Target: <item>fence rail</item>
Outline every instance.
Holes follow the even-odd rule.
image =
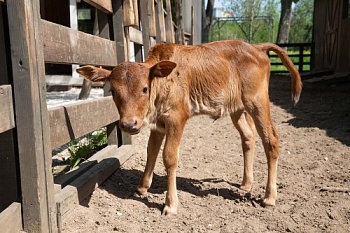
[[[289,43],[285,44],[276,44],[285,49],[286,49],[288,56],[290,57],[294,64],[297,68],[299,72],[303,72],[310,71],[312,68],[313,60],[312,56],[313,52],[313,44],[311,43]],[[288,71],[275,53],[269,51],[268,53],[271,63],[271,73],[288,73]]]

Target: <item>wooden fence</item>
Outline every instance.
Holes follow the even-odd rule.
[[[312,70],[313,60],[312,54],[314,54],[313,51],[313,44],[311,43],[289,43],[285,44],[276,44],[283,48],[287,50],[287,54],[292,60],[294,64],[297,68],[300,73],[303,72],[307,72]],[[271,72],[274,73],[288,73],[288,71],[275,53],[271,52],[267,52],[270,58],[271,64]],[[277,59],[278,61],[275,60]]]
[[[131,0],[84,0],[98,9],[99,35],[90,35],[40,18],[40,8],[45,0],[0,0],[0,149],[0,226],[1,232],[17,232],[21,230],[28,232],[60,232],[62,219],[87,196],[133,153],[132,138],[118,130],[117,123],[119,116],[112,99],[106,90],[103,98],[47,109],[46,100],[45,63],[66,64],[90,64],[99,66],[110,67],[129,59],[133,54],[136,61],[142,61],[152,45],[163,42],[174,42],[174,36],[170,0],[152,0],[143,1]],[[97,153],[77,169],[60,178],[54,180],[52,173],[52,149],[105,126],[107,127],[108,146]]]

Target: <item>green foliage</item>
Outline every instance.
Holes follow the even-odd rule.
[[[307,0],[299,0],[297,4],[295,6],[292,13],[292,18],[290,31],[289,36],[289,43],[308,43],[312,42],[313,17],[313,1]]]
[[[234,20],[236,21],[223,20],[219,22],[214,19],[210,30],[210,41],[232,39],[237,39],[247,41],[249,41],[249,37],[251,43],[270,42],[275,42],[277,38],[278,27],[280,16],[280,0],[223,0],[222,2],[225,9],[233,14],[234,17],[242,17],[246,20]],[[298,0],[294,5],[290,32],[289,35],[289,42],[293,43],[312,42],[313,13],[313,1],[307,0]],[[265,17],[268,16],[273,20],[269,20]],[[249,22],[253,15],[253,22]],[[266,16],[263,18],[258,16]]]
[[[227,0],[223,1],[223,5],[226,10],[231,13],[235,20],[223,20],[219,22],[214,20],[211,29],[211,41],[217,40],[238,39],[255,43],[266,41],[274,42],[276,38],[278,27],[276,22],[279,18],[278,5],[279,0],[249,0],[233,1]]]
[[[93,154],[107,145],[107,135],[106,130],[99,130],[87,135],[86,137],[75,140],[71,142],[70,143],[68,150],[71,156],[68,159],[68,163],[71,170],[81,163],[86,160]]]

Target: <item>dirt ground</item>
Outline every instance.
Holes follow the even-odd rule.
[[[144,130],[134,138],[136,153],[99,188],[66,218],[63,227],[63,232],[246,232],[350,232],[350,192],[345,190],[331,190],[335,188],[350,189],[350,83],[330,84],[316,84],[304,83],[304,90],[297,108],[291,108],[289,77],[272,77],[270,83],[270,94],[272,116],[280,135],[280,157],[278,171],[278,198],[276,206],[272,208],[262,208],[261,203],[264,194],[267,177],[267,166],[261,143],[258,137],[254,169],[255,183],[250,193],[245,193],[238,189],[243,173],[243,161],[239,136],[228,117],[214,121],[204,116],[193,117],[187,124],[180,150],[180,162],[177,174],[177,181],[179,201],[178,215],[174,217],[162,216],[161,212],[165,196],[166,178],[161,156],[158,157],[153,183],[147,198],[142,199],[133,194],[143,171],[146,160],[146,148],[149,131]],[[330,192],[321,190],[331,186]]]

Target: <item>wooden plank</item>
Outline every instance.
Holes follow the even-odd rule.
[[[123,4],[124,20],[124,25],[125,27],[132,26],[138,26],[138,22],[136,19],[136,15],[138,15],[137,7],[135,10],[134,5],[134,1],[132,0],[124,0]]]
[[[109,21],[107,15],[100,12],[97,12],[98,19],[99,35],[101,37],[106,39],[110,39]],[[110,124],[106,126],[108,141],[108,145],[118,145],[118,136],[116,127],[117,127],[116,121],[115,121]],[[107,81],[103,87],[104,91],[104,96],[110,96],[112,95],[110,91],[110,83],[108,82]]]
[[[21,204],[16,202],[14,202],[7,208],[4,211],[0,212],[0,228],[2,233],[17,233],[21,231],[22,229],[22,223],[21,208]]]
[[[119,118],[118,112],[112,97],[98,98],[100,99],[82,101],[64,106],[57,107],[49,109],[49,115],[51,139],[52,148],[55,148],[100,128],[117,121]]]
[[[9,52],[7,51],[10,50],[5,47],[5,43],[8,27],[7,29],[7,24],[6,20],[7,16],[6,12],[6,8],[0,6],[0,51],[5,51],[0,53],[0,85],[5,84],[9,84],[8,75],[7,57]]]
[[[166,42],[166,33],[164,16],[163,3],[163,1],[162,0],[158,0],[156,6],[156,18],[157,16],[156,25],[156,39],[157,43],[161,43]]]
[[[113,19],[113,28],[114,38],[116,43],[117,53],[117,59],[118,63],[124,62],[125,61],[129,59],[127,53],[127,47],[126,43],[125,34],[120,32],[124,32],[123,17],[123,13],[122,0],[114,0],[113,3],[113,11],[114,9],[112,21]],[[119,143],[119,145],[124,145],[133,143],[132,142],[132,136],[129,134],[122,132],[118,128],[118,135],[121,135],[118,137]]]
[[[112,145],[114,146],[109,146],[99,152],[100,161],[92,167],[81,176],[65,187],[60,191],[56,195],[56,201],[58,208],[58,216],[64,218],[66,214],[72,210],[83,200],[87,197],[103,182],[130,157],[134,153],[132,145],[124,145],[118,148],[119,147]]]
[[[149,24],[149,34],[151,37],[155,37],[157,36],[156,23],[156,14],[157,14],[155,10],[155,5],[154,1],[150,0],[149,2],[148,0],[147,8],[148,14],[147,12]]]
[[[169,12],[165,17],[166,36],[166,42],[169,43],[175,43],[174,31],[173,20],[172,22],[171,5],[171,1],[169,0],[165,0],[166,2],[166,12]]]
[[[113,12],[112,7],[112,5],[111,0],[83,0],[87,3],[104,12],[104,13],[111,14]]]
[[[115,0],[111,3],[113,3],[113,10],[114,10],[112,19],[113,21],[113,28],[114,38],[116,43],[117,57],[117,62],[120,63],[126,60],[127,56],[126,47],[127,49],[124,33],[123,17],[123,13],[122,0]]]
[[[12,93],[11,85],[1,85],[0,88],[0,133],[6,131],[15,127],[14,116],[13,108]]]
[[[138,1],[140,0],[132,0],[133,7],[135,12],[134,16],[135,18],[134,17],[134,21],[136,24],[134,25],[138,27],[139,25],[139,12]]]
[[[42,21],[44,46],[45,62],[53,63],[82,64],[87,64],[105,66],[115,66],[117,63],[116,56],[116,44],[112,41],[78,31],[56,24],[43,20]]]
[[[46,90],[44,59],[41,22],[40,15],[40,0],[23,0],[21,1],[7,1],[7,7],[11,48],[12,69],[14,86],[14,96],[17,133],[19,162],[21,175],[22,207],[23,227],[25,232],[56,232],[57,220],[55,203],[54,198],[54,189],[52,171],[52,159],[50,143],[50,136],[46,100]]]
[[[128,27],[129,37],[130,37],[130,41],[140,45],[143,45],[143,37],[142,32],[132,27]]]
[[[140,13],[142,29],[143,40],[144,52],[145,57],[147,56],[150,48],[150,26],[148,14],[148,6],[149,4],[153,4],[152,1],[140,1]]]

